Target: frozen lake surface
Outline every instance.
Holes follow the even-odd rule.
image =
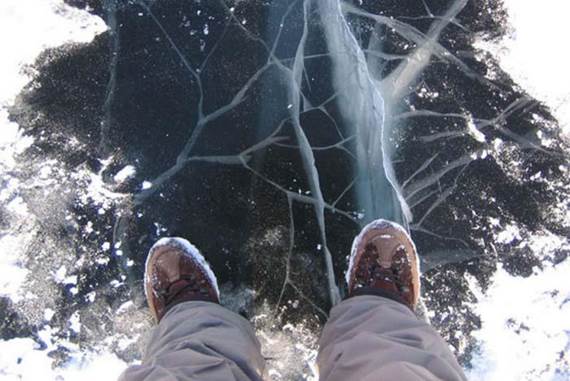
[[[6,57],[0,64],[0,227],[0,377],[8,379],[91,379],[116,377],[126,365],[140,360],[151,319],[145,305],[142,277],[147,250],[158,238],[173,235],[189,238],[210,261],[221,285],[223,303],[255,323],[274,381],[315,379],[316,338],[329,310],[345,294],[344,274],[353,237],[365,223],[380,217],[398,221],[409,230],[417,245],[423,273],[421,315],[430,321],[449,343],[472,380],[562,380],[570,377],[570,328],[569,243],[568,104],[570,79],[564,65],[568,57],[560,36],[563,1],[550,0],[537,12],[527,1],[466,0],[380,1],[300,0],[293,1],[65,0],[5,0],[0,7],[0,39]]]

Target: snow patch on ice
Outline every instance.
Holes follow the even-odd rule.
[[[318,335],[312,327],[313,323],[304,321],[296,324],[287,324],[281,325],[281,321],[274,314],[267,305],[263,305],[256,316],[251,319],[257,335],[262,347],[262,354],[268,359],[266,369],[269,380],[276,381],[301,380],[312,381],[318,380],[318,370],[316,364],[318,349]]]
[[[497,243],[508,244],[516,240],[520,240],[521,238],[520,232],[519,228],[515,225],[507,225],[504,229],[503,231],[502,231],[497,234],[495,242]]]
[[[50,321],[54,316],[55,315],[55,311],[54,310],[50,308],[46,308],[44,311],[44,318],[46,321]]]
[[[545,0],[538,6],[535,0],[503,0],[509,16],[509,21],[513,29],[512,33],[501,41],[478,41],[477,46],[499,58],[501,68],[509,73],[514,79],[518,83],[534,97],[544,102],[550,107],[557,118],[566,135],[570,137],[570,73],[567,69],[567,63],[570,59],[570,52],[566,47],[564,36],[568,35],[567,17],[570,12],[570,3],[566,0]]]
[[[115,314],[121,314],[132,308],[134,308],[134,304],[132,301],[128,301],[124,303],[115,311]]]
[[[86,169],[78,171],[74,177],[78,180],[88,181],[87,190],[80,198],[82,203],[87,204],[91,201],[100,207],[98,213],[101,215],[105,213],[111,206],[114,200],[117,200],[125,197],[125,194],[114,192],[108,188],[103,179],[103,174],[110,164],[112,160],[112,157],[108,160],[101,160],[102,168],[96,174]]]
[[[68,6],[61,0],[1,0],[0,5],[0,13],[2,21],[0,25],[0,45],[8,54],[4,54],[0,63],[0,73],[2,73],[2,85],[0,89],[0,102],[2,106],[12,103],[15,96],[28,81],[29,77],[22,73],[22,66],[31,63],[43,49],[62,45],[67,42],[90,42],[98,34],[106,30],[106,25],[100,18],[92,16],[86,12]]]
[[[69,320],[70,327],[74,332],[79,333],[81,329],[81,325],[79,311],[77,311],[73,313]]]
[[[30,79],[31,70],[25,71],[24,66],[32,63],[44,49],[59,46],[68,42],[90,42],[98,34],[106,30],[106,25],[101,19],[88,13],[66,5],[62,0],[1,0],[0,5],[0,44],[6,53],[0,61],[1,82],[0,91],[0,174],[2,181],[0,192],[0,201],[13,216],[7,217],[15,223],[13,229],[16,235],[8,231],[0,239],[0,295],[9,297],[14,304],[33,296],[29,293],[21,296],[22,286],[28,273],[21,257],[34,237],[33,221],[29,219],[27,206],[20,194],[20,188],[29,184],[23,184],[9,172],[17,165],[17,157],[33,144],[34,138],[24,135],[17,124],[9,121],[7,107],[13,103],[16,96]],[[116,379],[127,364],[108,352],[80,351],[79,346],[57,336],[59,332],[46,326],[38,334],[45,347],[30,338],[18,338],[0,342],[0,378],[8,380],[30,380],[34,379],[59,380],[87,380]],[[46,162],[39,168],[38,175],[34,180],[34,186],[46,186],[63,176],[56,162]],[[69,360],[61,367],[53,368],[53,359],[49,354],[60,346],[68,350]],[[68,268],[60,268],[54,272],[54,277],[62,283],[77,284],[77,275],[67,276]],[[81,329],[79,314],[73,314],[69,322],[70,327],[77,332]],[[49,307],[39,314],[48,322],[55,316],[55,311]]]
[[[0,61],[0,72],[2,76],[2,86],[0,86],[0,172],[4,184],[0,192],[0,202],[5,203],[9,211],[20,217],[25,217],[28,212],[25,202],[19,195],[19,181],[8,173],[16,164],[16,157],[33,143],[33,138],[23,135],[17,124],[9,121],[6,107],[12,104],[17,94],[30,79],[29,75],[23,71],[24,65],[29,64],[46,48],[58,46],[66,42],[89,42],[98,34],[105,30],[106,26],[102,20],[85,12],[68,6],[61,0],[1,0],[0,5],[0,44],[6,53]],[[0,240],[0,295],[10,297],[15,303],[22,298],[19,292],[27,274],[21,263],[19,256],[24,250],[31,238],[31,233],[24,229],[16,236],[6,234]],[[48,169],[43,169],[40,174],[46,177]]]
[[[545,230],[535,234],[529,238],[527,242],[523,243],[531,249],[533,253],[538,254],[542,258],[552,253],[556,250],[561,248],[570,249],[568,239],[564,237],[556,235],[549,231]]]
[[[33,380],[98,381],[103,379],[110,380],[117,379],[121,372],[126,368],[126,364],[113,354],[106,352],[99,353],[95,352],[80,353],[76,350],[70,351],[71,359],[64,367],[52,369],[53,359],[47,354],[55,348],[50,344],[47,348],[42,350],[34,340],[27,338],[18,338],[7,341],[0,341],[0,374],[3,380]]]
[[[475,311],[481,318],[482,328],[472,334],[480,343],[480,347],[472,362],[473,369],[467,371],[471,381],[518,380],[538,380],[567,379],[570,375],[570,283],[567,278],[570,273],[570,258],[557,265],[549,265],[543,270],[527,278],[510,276],[501,266],[497,269],[490,288],[483,294],[474,280],[470,278],[470,285],[479,302],[473,306]]]
[[[484,134],[483,133],[479,131],[473,118],[472,115],[468,115],[469,117],[467,120],[467,131],[473,138],[479,142],[484,143],[486,142],[486,138]]]
[[[122,169],[114,176],[114,180],[118,183],[121,183],[127,179],[135,175],[136,171],[135,167],[131,165],[127,165]]]
[[[0,274],[3,274],[0,278],[0,296],[8,296],[15,302],[21,299],[22,295],[20,294],[21,286],[24,282],[28,272],[23,266],[19,257],[20,250],[25,246],[26,239],[20,236],[16,237],[7,235],[0,239]]]

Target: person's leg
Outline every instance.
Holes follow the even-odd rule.
[[[260,352],[260,346],[250,325],[244,318],[215,303],[199,301],[192,301],[179,304],[170,309],[152,333],[142,364],[128,368],[122,375],[121,380],[261,380],[264,364],[264,360]]]
[[[401,303],[375,295],[363,295],[350,298],[333,308],[320,340],[320,349],[318,361],[321,381],[346,380],[375,380],[379,379],[407,381],[412,380],[464,380],[463,372],[447,345],[432,327],[417,318],[409,308]]]
[[[334,307],[320,339],[320,348],[317,360],[321,381],[350,380],[375,380],[379,379],[409,381],[416,380],[466,380],[463,372],[446,343],[433,328],[416,317],[413,310],[419,298],[419,276],[415,247],[406,232],[398,225],[380,220],[368,225],[354,241],[347,276],[349,298]]]
[[[159,380],[237,380],[241,381],[261,380],[265,365],[260,349],[260,345],[249,322],[240,316],[219,305],[219,293],[215,276],[198,250],[185,240],[176,238],[162,239],[154,245],[148,256],[145,277],[145,289],[150,309],[158,324],[152,332],[142,364],[130,367],[121,376],[120,381]]]

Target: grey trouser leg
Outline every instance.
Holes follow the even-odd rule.
[[[321,381],[340,381],[357,380],[362,381],[381,380],[415,381],[420,380],[443,380],[447,381],[466,380],[462,370],[446,343],[430,325],[420,320],[405,306],[389,299],[377,296],[367,295],[349,298],[333,308],[329,320],[325,326],[320,341],[320,352],[317,359]]]
[[[152,333],[142,364],[130,367],[120,377],[119,381],[150,380],[155,381],[178,380],[182,381],[191,380],[209,381],[232,380],[244,381],[261,380],[265,365],[265,361],[260,352],[260,345],[249,322],[240,316],[217,304],[208,302],[192,301],[174,306],[162,319]]]

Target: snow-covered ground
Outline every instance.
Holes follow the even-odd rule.
[[[548,105],[566,132],[570,137],[570,72],[567,67],[567,63],[570,58],[570,51],[566,48],[568,32],[567,18],[570,13],[570,2],[563,0],[545,0],[539,3],[532,0],[503,0],[509,16],[510,32],[501,42],[484,43],[479,46],[490,51],[499,58],[502,69],[509,73],[515,81],[532,96]]]
[[[62,1],[52,0],[3,0],[0,4],[0,46],[5,53],[0,61],[0,75],[2,85],[0,87],[0,170],[4,175],[14,165],[15,155],[22,152],[33,143],[30,137],[22,137],[18,129],[18,125],[9,121],[6,107],[12,104],[16,96],[30,79],[24,65],[33,63],[37,56],[46,48],[59,46],[67,42],[89,42],[99,33],[105,30],[106,26],[103,21],[88,14],[67,6]],[[25,276],[25,270],[18,266],[18,249],[21,239],[4,235],[0,240],[0,272],[2,276],[0,283],[0,295],[9,295],[12,299],[19,298],[18,291]],[[25,214],[25,206],[20,198],[11,198],[18,185],[16,179],[11,179],[6,187],[0,190],[0,202],[9,202],[10,209]]]
[[[30,79],[24,69],[26,64],[31,64],[44,49],[61,45],[68,42],[89,42],[98,34],[106,30],[106,26],[102,20],[87,13],[64,5],[62,0],[1,0],[0,5],[0,46],[4,53],[0,62],[0,171],[3,177],[14,164],[14,156],[21,152],[31,144],[30,138],[23,138],[19,132],[16,124],[9,122],[6,108]],[[86,380],[115,379],[126,365],[113,354],[109,353],[82,353],[76,344],[57,342],[70,350],[71,360],[65,369],[52,369],[53,358],[47,356],[55,342],[52,338],[55,333],[47,325],[40,333],[41,340],[49,347],[40,349],[35,341],[30,338],[18,338],[0,342],[0,379],[5,380]],[[21,267],[19,261],[20,248],[25,244],[26,236],[16,237],[3,234],[0,240],[0,295],[9,297],[14,301],[28,296],[19,294],[20,286],[26,277],[26,270]],[[13,197],[18,185],[12,181],[0,191],[0,202],[9,202],[9,209],[19,214],[26,214],[26,207],[21,198]],[[46,309],[46,315],[54,312]],[[75,325],[81,324],[76,320]]]
[[[495,273],[491,287],[483,294],[475,280],[470,280],[471,288],[479,300],[474,309],[482,318],[482,328],[475,335],[481,344],[468,373],[471,380],[561,380],[570,378],[568,368],[565,374],[557,371],[556,367],[569,362],[570,342],[570,282],[566,279],[570,271],[570,259],[555,266],[547,265],[543,270],[535,269],[534,274],[528,278],[513,277],[499,267]],[[5,173],[13,164],[15,155],[32,143],[18,133],[18,125],[8,122],[6,108],[29,79],[22,66],[32,62],[43,49],[72,41],[87,42],[106,29],[104,23],[96,17],[64,5],[62,0],[1,0],[0,5],[0,45],[5,53],[0,62],[0,174]],[[570,3],[566,0],[543,0],[538,7],[534,0],[505,0],[513,30],[512,35],[500,42],[484,43],[481,47],[490,50],[500,58],[501,66],[530,94],[549,105],[570,136],[570,72],[566,67],[570,54],[563,39],[567,34],[567,24],[565,19],[570,12]],[[72,359],[66,368],[52,369],[52,359],[48,355],[54,332],[47,326],[39,334],[48,347],[40,350],[31,338],[22,338],[0,342],[0,378],[4,380],[59,379],[68,380],[115,379],[126,365],[112,353],[82,353],[75,343],[57,342],[68,348]],[[18,249],[26,237],[0,236],[0,294],[14,300],[27,297],[18,293],[27,271],[19,265]],[[529,240],[526,244],[545,255],[568,243],[554,240],[545,232],[544,236]],[[25,213],[25,204],[12,194],[18,184],[8,183],[7,187],[0,190],[0,202],[9,202],[14,212]]]
[[[543,269],[534,269],[534,274],[528,278],[513,277],[500,267],[494,275],[492,286],[482,295],[478,290],[478,286],[472,282],[472,290],[480,299],[474,310],[482,318],[482,329],[473,335],[481,342],[480,351],[475,357],[469,376],[470,380],[570,380],[570,283],[567,278],[570,273],[570,258],[555,266],[548,265]],[[489,51],[499,59],[500,65],[519,85],[537,99],[549,106],[563,129],[566,137],[570,139],[570,72],[567,67],[570,51],[565,47],[568,30],[567,16],[570,12],[570,3],[566,0],[546,0],[540,3],[530,0],[503,0],[509,16],[511,32],[500,41],[481,43],[480,47]],[[546,234],[531,238],[533,251],[545,256],[567,243]],[[506,236],[513,236],[507,231]]]
[[[495,273],[492,284],[484,294],[474,279],[469,279],[470,287],[478,300],[473,310],[481,317],[482,329],[472,334],[480,342],[480,350],[474,355],[473,368],[467,372],[471,381],[488,380],[567,380],[570,375],[568,350],[570,349],[570,283],[567,278],[570,273],[570,260],[566,260],[554,266],[547,263],[543,269],[534,268],[533,275],[527,278],[510,276],[500,265]],[[568,242],[558,239],[554,236],[546,234],[542,236],[534,236],[527,242],[520,242],[519,245],[530,245],[533,250],[546,256],[558,248],[568,246]]]

